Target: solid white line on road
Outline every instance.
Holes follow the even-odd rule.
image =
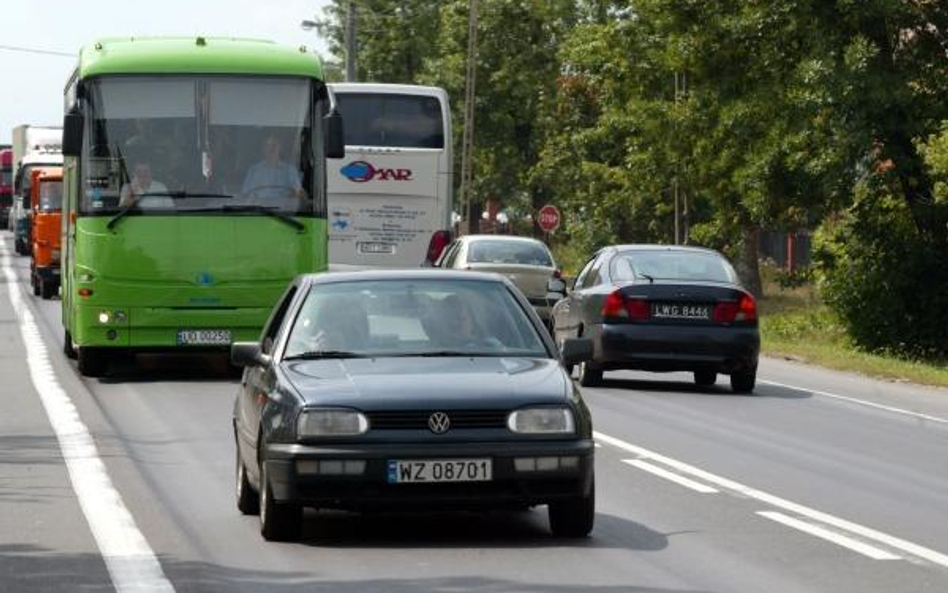
[[[11,303],[19,321],[19,327],[25,346],[29,373],[57,438],[74,491],[108,570],[115,589],[119,592],[173,593],[174,589],[163,573],[161,566],[112,482],[100,457],[92,436],[80,418],[76,407],[57,379],[50,360],[48,350],[28,304],[24,300],[16,275],[12,267],[7,242],[3,238],[0,242],[0,259]]]
[[[685,463],[599,432],[594,432],[594,438],[604,443],[634,454],[640,458],[658,462],[680,472],[748,498],[755,499],[790,512],[840,529],[939,565],[948,568],[948,555],[858,524],[744,485],[740,483],[711,473]]]
[[[688,488],[700,493],[709,494],[718,493],[718,490],[706,485],[684,477],[643,460],[639,459],[622,459],[623,462]]]
[[[758,383],[809,393],[852,403],[864,406],[883,410],[937,423],[948,424],[948,419],[930,415],[859,399],[823,391],[794,386],[777,382],[758,379]]]
[[[846,548],[876,560],[898,560],[902,558],[876,547],[861,542],[854,539],[834,532],[819,526],[799,520],[776,511],[758,511],[757,514],[777,522]]]

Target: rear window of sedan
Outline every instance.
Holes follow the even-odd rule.
[[[682,250],[635,250],[621,252],[614,257],[611,263],[611,275],[614,281],[632,281],[638,279],[697,281],[706,281],[737,284],[737,276],[730,264],[720,255],[709,252]]]
[[[551,255],[543,244],[525,241],[485,240],[479,240],[471,243],[468,249],[467,262],[473,263],[517,264],[553,267]]]
[[[548,351],[527,314],[505,284],[478,280],[417,280],[393,279],[316,284],[311,288],[293,324],[283,358],[316,356],[320,353],[349,353],[355,356],[373,357],[396,356],[518,356],[550,358]]]

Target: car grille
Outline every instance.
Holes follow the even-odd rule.
[[[376,411],[367,413],[371,429],[376,430],[414,430],[421,429],[428,430],[428,422],[430,415],[436,411],[442,411],[447,414],[450,420],[451,430],[465,429],[505,428],[509,410],[410,410],[408,411]]]

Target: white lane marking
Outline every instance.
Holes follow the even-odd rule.
[[[620,439],[598,432],[593,432],[594,438],[605,443],[634,454],[641,458],[659,462],[676,470],[746,497],[755,499],[798,515],[809,518],[896,549],[939,565],[948,568],[948,555],[858,524],[744,485],[740,483],[708,472],[691,465],[626,442]]]
[[[622,459],[623,462],[688,488],[701,493],[708,494],[719,493],[718,490],[704,484],[689,479],[642,460],[640,459]]]
[[[151,593],[173,593],[174,589],[163,573],[161,566],[112,482],[100,457],[92,436],[80,418],[76,407],[57,379],[50,360],[48,351],[30,308],[24,300],[16,275],[12,267],[6,240],[0,238],[0,259],[3,273],[7,281],[9,297],[19,321],[19,329],[24,342],[30,376],[58,440],[63,458],[76,496],[108,570],[114,587],[120,593],[146,592]]]
[[[948,419],[930,415],[859,399],[823,391],[794,386],[777,382],[758,379],[758,383],[814,394],[864,406],[874,408],[905,415],[937,423],[948,424]]]
[[[757,514],[777,522],[859,553],[875,560],[898,560],[902,558],[879,548],[872,546],[813,524],[805,522],[775,511],[758,511]]]

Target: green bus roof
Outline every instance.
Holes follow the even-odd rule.
[[[79,75],[81,79],[102,75],[137,74],[247,74],[301,76],[323,80],[323,70],[319,57],[303,48],[292,48],[278,45],[270,41],[247,39],[197,37],[170,37],[104,38],[82,48],[79,55]]]

